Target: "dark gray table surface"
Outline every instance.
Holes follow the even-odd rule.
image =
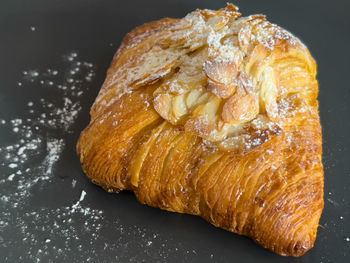
[[[81,170],[79,161],[75,153],[75,145],[80,132],[89,122],[89,109],[99,90],[112,57],[125,34],[137,25],[167,16],[172,17],[181,17],[196,8],[207,8],[216,9],[225,6],[226,1],[193,0],[163,1],[149,0],[117,1],[81,0],[70,1],[56,0],[1,0],[0,5],[0,262],[203,262],[350,262],[350,89],[349,85],[350,1],[308,1],[302,0],[286,1],[272,0],[236,1],[243,15],[263,13],[272,21],[295,33],[308,46],[318,63],[318,78],[320,85],[320,111],[324,138],[325,194],[325,207],[321,220],[315,247],[300,259],[281,257],[262,248],[249,239],[214,227],[198,217],[167,212],[139,204],[132,193],[109,194],[89,182]]]

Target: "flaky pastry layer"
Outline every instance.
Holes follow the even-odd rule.
[[[251,238],[256,242],[281,255],[301,256],[312,247],[316,239],[318,223],[323,207],[322,135],[318,112],[318,83],[316,79],[316,64],[305,45],[289,32],[267,21],[263,15],[242,17],[235,5],[229,4],[219,11],[197,10],[180,19],[167,18],[140,26],[128,34],[114,57],[103,86],[91,110],[91,122],[80,136],[77,149],[84,171],[92,181],[109,191],[132,190],[141,203],[171,211],[199,215],[214,225]]]

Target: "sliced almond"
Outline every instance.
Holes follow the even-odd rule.
[[[184,115],[188,113],[187,108],[185,100],[185,96],[184,94],[180,94],[182,95],[175,96],[172,101],[172,114],[174,118],[174,120],[178,120]]]
[[[232,85],[225,85],[221,83],[216,82],[209,79],[208,82],[208,84],[206,86],[207,89],[220,98],[224,98],[224,99],[229,97],[235,92],[236,88],[236,86]]]
[[[170,121],[169,114],[171,110],[171,96],[168,94],[164,94],[158,94],[153,100],[154,109],[158,112],[159,115],[165,119],[169,121]]]
[[[230,18],[225,16],[213,16],[215,17],[210,17],[208,20],[208,24],[216,31],[217,31],[223,28],[228,23]]]
[[[249,75],[244,72],[240,71],[238,76],[236,80],[236,84],[239,89],[244,91],[245,94],[252,93],[253,93],[254,89],[253,84]]]
[[[186,100],[187,107],[190,108],[199,103],[200,103],[199,100],[200,97],[203,93],[203,91],[199,89],[195,89],[197,90],[191,90],[188,94]]]
[[[216,16],[231,17],[229,18],[235,19],[241,16],[242,15],[238,12],[239,8],[234,5],[230,3],[228,3],[226,7],[216,11],[205,9],[202,10],[200,9],[195,10],[204,16],[204,17],[208,18]]]
[[[259,109],[257,103],[257,101],[253,94],[242,95],[239,93],[237,93],[227,100],[223,107],[222,116],[224,122],[232,123],[230,122],[238,123],[247,122],[255,118],[258,113]]]
[[[208,79],[207,89],[211,91],[216,95],[221,98],[227,98],[231,96],[235,92],[236,88],[234,84],[235,84],[238,73],[236,64],[232,61],[220,60],[215,60],[213,61],[208,61],[203,64],[203,69]]]
[[[236,64],[234,62],[226,60],[215,60],[213,61],[208,61],[204,63],[203,68],[204,71],[207,77],[213,81],[224,84],[228,85],[233,83],[237,76],[238,72]]]

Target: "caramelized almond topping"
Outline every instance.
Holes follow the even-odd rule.
[[[223,106],[222,117],[225,122],[237,122],[237,123],[250,121],[257,116],[259,109],[257,103],[257,101],[253,94],[249,94],[243,95],[238,92],[229,98]]]
[[[235,84],[238,73],[236,64],[234,62],[221,60],[216,60],[212,61],[208,61],[204,63],[203,68],[205,73],[208,78],[208,83],[206,87],[209,90],[217,96],[221,98],[227,98],[231,96],[235,92],[236,88]]]

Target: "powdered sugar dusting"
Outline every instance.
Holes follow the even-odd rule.
[[[83,208],[81,204],[87,192],[82,191],[80,200],[72,206],[53,208],[45,208],[36,209],[31,206],[31,200],[36,198],[37,192],[44,192],[57,178],[58,164],[66,145],[66,135],[72,133],[72,126],[82,108],[80,104],[80,97],[86,90],[86,83],[91,81],[95,75],[95,66],[91,63],[84,61],[79,61],[77,52],[72,52],[62,58],[66,62],[65,69],[61,71],[51,68],[43,70],[36,69],[22,70],[22,80],[16,82],[17,89],[33,89],[33,93],[44,95],[25,102],[24,112],[14,119],[0,119],[0,128],[6,131],[9,139],[0,142],[0,166],[2,173],[0,181],[1,197],[0,204],[2,211],[0,223],[0,231],[1,247],[14,248],[19,245],[25,250],[6,258],[12,262],[25,261],[38,262],[48,256],[49,252],[55,256],[48,258],[64,259],[65,251],[72,246],[72,240],[80,238],[79,233],[74,229],[72,217],[77,214],[81,214],[82,218],[89,227],[94,226],[87,233],[96,235],[96,231],[100,230],[101,224],[95,223],[102,218],[102,211],[88,208]],[[62,247],[57,247],[57,239],[65,240]],[[40,239],[42,233],[47,236],[43,245]],[[48,93],[52,89],[56,96],[52,98]],[[52,216],[57,219],[52,223]],[[38,89],[44,92],[34,91]],[[36,31],[33,26],[32,31]]]
[[[271,136],[280,134],[282,119],[287,114],[291,114],[292,109],[288,103],[284,101],[279,105],[280,99],[287,97],[291,94],[306,91],[307,83],[293,91],[288,79],[284,73],[294,70],[304,77],[308,75],[300,65],[309,63],[299,57],[300,63],[279,69],[280,50],[294,58],[293,49],[308,55],[303,46],[295,36],[278,26],[267,21],[264,15],[256,15],[241,17],[234,6],[228,4],[226,8],[217,11],[207,10],[196,10],[164,30],[159,30],[153,40],[145,41],[136,48],[140,40],[134,40],[134,52],[119,53],[94,104],[94,112],[101,112],[110,105],[115,103],[122,96],[152,84],[156,85],[152,100],[154,109],[164,119],[174,125],[183,126],[184,131],[192,133],[208,141],[215,142],[221,150],[236,151],[243,148],[249,150],[268,141]],[[265,124],[260,128],[252,122],[257,119]],[[146,107],[151,106],[148,100],[144,99]],[[289,87],[283,90],[279,83]],[[297,114],[294,108],[292,114]],[[100,119],[101,125],[105,119]],[[124,61],[120,65],[118,61]],[[256,133],[252,137],[250,133]]]
[[[47,143],[47,153],[48,153],[43,162],[44,165],[46,169],[45,170],[45,175],[47,175],[47,176],[52,174],[53,165],[58,161],[61,153],[64,147],[64,143],[63,139],[50,139]]]
[[[145,260],[166,261],[171,254],[189,260],[197,255],[196,250],[188,249],[186,245],[178,242],[176,246],[170,246],[169,242],[176,243],[170,238],[165,238],[155,231],[135,225],[124,225],[121,219],[109,216],[100,208],[91,206],[90,201],[91,196],[88,190],[81,189],[81,184],[77,178],[69,178],[71,174],[61,174],[65,151],[71,148],[73,126],[82,108],[80,101],[95,74],[95,65],[79,59],[78,52],[71,52],[63,57],[66,66],[60,69],[50,68],[46,69],[24,70],[21,78],[15,85],[17,89],[34,89],[33,94],[40,94],[40,97],[33,97],[23,103],[24,112],[13,118],[0,117],[0,128],[10,137],[0,141],[0,167],[2,171],[0,181],[0,205],[2,213],[0,219],[0,256],[5,255],[7,262],[107,262],[115,260],[122,262],[140,262]],[[63,198],[61,188],[69,186],[71,190],[71,195]],[[109,232],[113,229],[114,240],[110,240]],[[46,91],[53,91],[56,97],[51,97]],[[61,178],[68,177],[68,183],[64,184]],[[135,256],[135,249],[143,253]],[[4,247],[6,253],[1,253]],[[35,89],[42,89],[42,93]]]

